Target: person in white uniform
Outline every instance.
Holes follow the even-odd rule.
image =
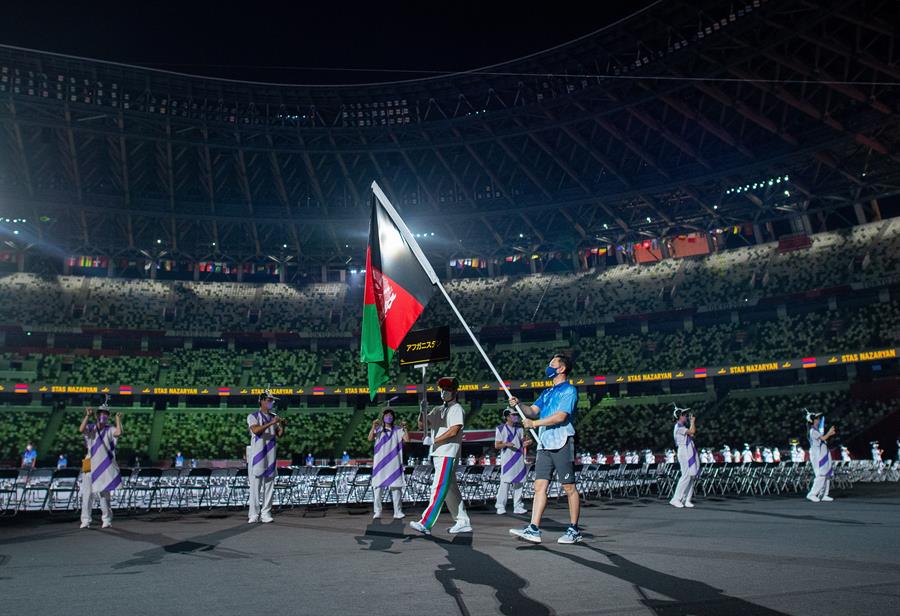
[[[271,412],[276,399],[267,389],[259,395],[259,411],[247,415],[247,423],[251,438],[248,455],[249,516],[248,523],[270,523],[274,521],[271,513],[276,475],[277,441],[284,433],[285,420]]]
[[[505,514],[509,491],[512,491],[514,513],[520,515],[527,513],[523,500],[524,480],[528,470],[525,461],[525,450],[532,445],[532,441],[526,437],[523,429],[520,425],[519,416],[513,409],[507,408],[503,412],[504,423],[496,427],[495,434],[495,446],[500,452],[501,476],[495,504],[495,508],[498,515]]]
[[[847,447],[842,445],[841,448],[841,457],[842,461],[847,462],[851,461],[852,457],[848,448]]]
[[[832,475],[832,466],[831,457],[827,442],[836,432],[833,425],[824,435],[824,416],[820,413],[815,413],[804,409],[807,423],[810,452],[810,462],[815,478],[811,488],[806,497],[811,502],[829,502],[833,500],[828,494]]]
[[[776,464],[781,462],[781,455],[780,451],[778,447],[774,447],[772,450],[772,454],[773,460]]]
[[[681,471],[681,475],[673,497],[669,502],[675,508],[694,507],[692,500],[694,482],[700,473],[699,455],[693,440],[696,433],[695,416],[687,414],[690,409],[680,408],[673,404],[673,415],[675,419],[675,424],[673,434],[677,450],[677,456]]]
[[[434,473],[429,502],[419,520],[410,522],[410,526],[415,530],[425,535],[430,535],[445,502],[455,523],[447,532],[453,534],[473,532],[456,479],[456,470],[463,437],[464,411],[458,400],[459,381],[454,377],[443,377],[437,382],[443,404],[433,408],[429,412],[425,406],[419,418],[420,427],[427,425],[428,435],[423,444],[431,446],[431,458],[434,465]]]
[[[753,461],[753,456],[752,452],[748,443],[744,443],[744,448],[741,454],[741,461],[744,463],[749,463]]]
[[[774,458],[771,448],[765,447],[762,452],[762,458],[765,463],[774,463]]]
[[[92,520],[92,507],[94,494],[99,498],[101,513],[102,529],[111,527],[113,515],[111,505],[111,492],[121,486],[122,481],[120,471],[115,456],[116,441],[122,434],[121,412],[115,415],[115,428],[109,425],[109,395],[97,410],[97,423],[88,422],[95,412],[92,407],[85,408],[85,414],[78,431],[83,435],[87,453],[82,463],[81,490],[82,501],[81,524],[80,528],[85,529],[89,528]]]
[[[666,449],[665,454],[665,460],[667,464],[674,464],[675,462],[675,451],[672,449]]]

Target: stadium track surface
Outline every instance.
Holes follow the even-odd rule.
[[[544,528],[546,541],[538,547],[516,540],[506,532],[521,521],[486,509],[472,511],[473,535],[448,536],[449,516],[442,513],[433,540],[415,535],[405,521],[372,521],[369,511],[281,512],[272,525],[246,525],[246,512],[167,513],[117,517],[113,530],[79,530],[73,516],[22,515],[0,520],[0,601],[4,614],[37,613],[47,616],[112,612],[118,614],[313,614],[317,615],[428,614],[640,614],[737,616],[747,614],[887,614],[900,612],[900,485],[867,483],[836,494],[834,503],[813,505],[801,497],[705,499],[693,510],[677,510],[655,499],[595,504],[584,509],[585,543],[571,547],[554,543],[567,517],[564,504],[551,505]]]

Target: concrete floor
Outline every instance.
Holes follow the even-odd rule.
[[[725,499],[705,499],[693,510],[676,510],[656,500],[605,502],[583,509],[584,544],[569,546],[555,544],[568,517],[564,506],[551,506],[544,524],[544,544],[532,546],[510,536],[507,529],[524,524],[524,518],[497,516],[487,509],[472,511],[473,535],[447,535],[451,520],[444,512],[431,539],[418,536],[405,524],[388,518],[374,522],[368,513],[284,511],[269,525],[246,525],[245,512],[141,515],[117,518],[111,530],[79,530],[75,518],[32,515],[0,519],[0,614],[199,614],[434,614],[692,614],[726,616],[749,614],[807,614],[811,615],[900,614],[900,485],[858,485],[831,503],[813,504],[800,497]]]

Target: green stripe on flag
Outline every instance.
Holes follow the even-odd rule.
[[[375,304],[365,304],[363,311],[361,342],[361,361],[367,363],[368,383],[370,394],[370,399],[374,399],[378,388],[388,381],[389,365],[394,353],[385,343],[382,335],[381,326]]]

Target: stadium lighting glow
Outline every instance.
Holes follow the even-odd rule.
[[[525,236],[521,233],[519,233],[519,238],[523,238]]]
[[[283,249],[286,249],[287,248],[287,244],[283,244]]]
[[[12,232],[16,235],[20,234],[19,233],[19,230],[15,230]]]
[[[786,191],[785,189],[784,194],[786,197],[790,197],[790,193],[787,189]]]
[[[356,275],[358,272],[359,271],[355,269],[351,269],[350,272],[351,274]]]
[[[718,205],[713,205],[713,210],[717,210],[718,209]]]
[[[162,240],[161,239],[157,239],[156,242],[157,244],[161,244],[162,242]]]

